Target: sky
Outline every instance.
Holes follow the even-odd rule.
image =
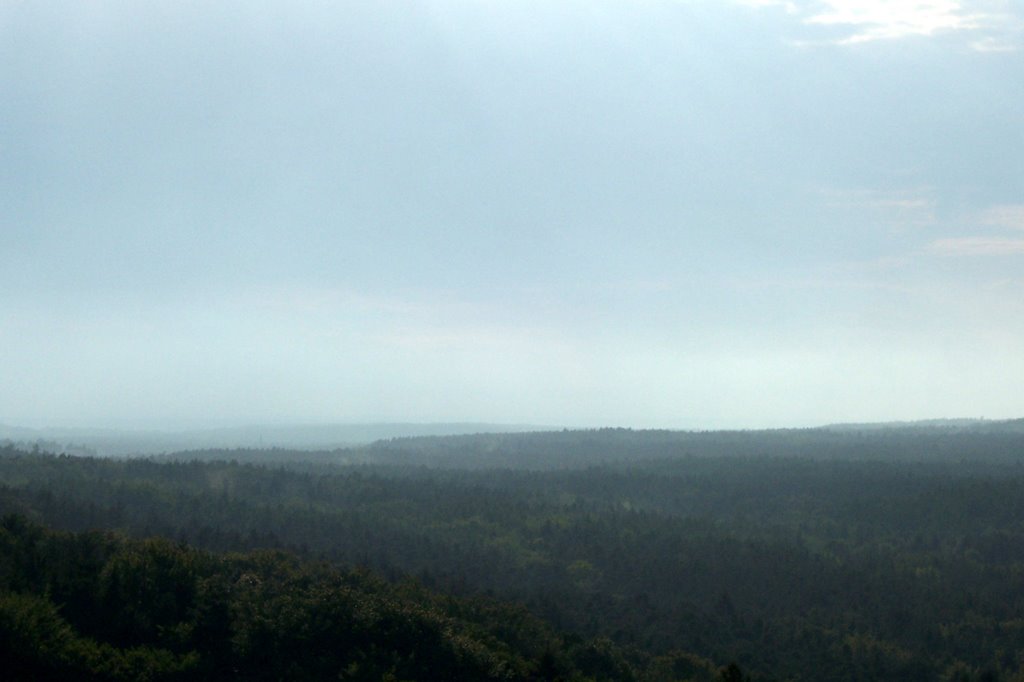
[[[34,427],[79,426],[168,428],[273,423],[481,421],[563,426],[742,428],[951,417],[1024,417],[1024,5],[1017,0],[543,0],[425,0],[338,2],[1,2],[0,28],[0,423]]]

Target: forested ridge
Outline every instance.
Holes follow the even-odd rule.
[[[382,680],[423,679],[484,680],[591,679],[587,672],[629,667],[612,643],[560,637],[521,607],[482,598],[462,599],[434,594],[411,581],[390,584],[364,570],[337,570],[322,562],[300,561],[288,553],[267,550],[240,554],[215,555],[159,538],[136,540],[105,532],[70,534],[46,530],[16,515],[4,516],[0,524],[0,651],[3,655],[5,679],[235,679],[258,680],[303,679]]]
[[[397,440],[336,453],[225,451],[182,454],[157,460],[110,460],[31,453],[9,446],[0,451],[0,510],[46,536],[35,524],[100,538],[91,529],[113,529],[126,536],[168,538],[167,547],[221,566],[262,556],[303,571],[369,576],[378,590],[403,590],[419,599],[475,604],[484,599],[496,609],[475,623],[486,631],[502,608],[516,610],[539,633],[512,641],[545,642],[515,652],[502,670],[537,679],[707,679],[744,673],[754,679],[853,680],[884,679],[929,680],[1024,679],[1024,435],[1011,429],[912,429],[887,432],[777,432],[686,435],[620,430]],[[105,639],[67,618],[76,635],[114,646],[155,646],[175,665],[199,665],[186,647]],[[9,599],[45,598],[62,607],[44,588],[16,588],[8,581]],[[421,671],[388,661],[400,679],[431,679]],[[137,542],[117,536],[121,548]]]

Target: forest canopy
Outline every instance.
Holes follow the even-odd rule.
[[[31,635],[6,634],[8,647],[47,659],[115,678],[134,665],[173,674],[217,676],[219,668],[287,671],[244,658],[254,651],[277,651],[282,666],[299,622],[311,618],[327,629],[302,635],[318,642],[341,636],[313,616],[337,586],[361,585],[397,608],[394,626],[418,631],[389,658],[366,652],[294,665],[323,665],[307,675],[325,679],[355,662],[399,679],[437,679],[424,660],[455,667],[452,679],[484,679],[495,670],[524,679],[709,679],[731,674],[758,680],[1015,679],[1024,667],[1024,601],[1019,586],[1024,570],[1024,435],[1014,430],[914,430],[681,434],[619,430],[396,440],[344,451],[201,451],[147,459],[102,459],[26,451],[9,445],[0,450],[0,513],[6,513],[5,624],[32,622]],[[236,588],[244,573],[254,566],[261,585],[274,588],[257,602],[292,625],[263,633],[260,646],[246,650],[250,613]],[[113,585],[144,584],[153,565],[176,596],[144,600],[160,613],[128,614]],[[196,646],[211,599],[220,594],[222,638],[217,653]],[[428,656],[412,645],[424,638],[439,649]],[[12,644],[17,636],[38,637],[35,648]]]

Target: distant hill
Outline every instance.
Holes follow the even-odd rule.
[[[0,425],[0,440],[31,446],[35,444],[47,451],[108,456],[148,455],[185,450],[251,448],[285,448],[295,450],[324,450],[368,444],[379,440],[425,436],[443,436],[534,431],[549,428],[517,424],[467,423],[366,423],[362,424],[324,424],[251,426],[171,431],[74,428],[33,429]]]
[[[949,418],[945,419],[934,419],[907,421],[877,422],[861,423],[839,423],[827,425],[819,428],[830,430],[845,431],[873,431],[889,429],[942,429],[994,431],[1020,430],[1024,431],[1024,419],[998,420],[991,420],[983,418]]]
[[[0,443],[6,441],[31,449],[80,455],[127,456],[175,453],[175,457],[222,458],[259,461],[287,461],[410,463],[461,467],[495,466],[526,467],[576,466],[607,462],[693,454],[697,455],[790,456],[856,458],[871,457],[876,452],[901,453],[901,458],[934,457],[939,451],[952,458],[963,448],[980,456],[1002,450],[1024,433],[1024,420],[935,419],[908,422],[840,423],[815,428],[719,431],[641,430],[619,428],[562,430],[533,425],[481,423],[391,423],[252,426],[180,431],[77,429],[30,429],[0,425]],[[999,447],[971,438],[973,434],[1002,439]]]
[[[382,464],[458,468],[556,469],[685,457],[795,458],[818,460],[873,460],[931,462],[1019,462],[1024,452],[1024,420],[982,422],[970,425],[879,425],[745,431],[686,431],[611,429],[397,438],[379,441],[345,454],[348,458]]]

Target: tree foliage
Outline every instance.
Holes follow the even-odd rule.
[[[1013,434],[978,434],[960,458],[947,442],[934,460],[922,456],[938,436],[844,434],[864,447],[800,457],[756,455],[758,440],[706,456],[665,451],[666,435],[614,431],[552,434],[549,443],[536,435],[415,441],[423,465],[336,465],[303,461],[303,453],[276,451],[274,463],[247,464],[243,450],[231,460],[104,460],[0,450],[0,508],[64,530],[114,529],[143,540],[113,560],[105,543],[124,543],[93,531],[67,537],[61,552],[3,553],[0,575],[13,595],[53,595],[74,636],[119,650],[165,652],[169,666],[207,665],[241,656],[280,658],[304,641],[325,643],[343,634],[372,647],[359,628],[375,622],[405,647],[424,641],[433,654],[415,653],[414,660],[444,666],[468,664],[481,641],[509,675],[669,680],[720,678],[722,674],[760,679],[1013,679],[1024,665],[1024,522],[1024,467],[1009,457]],[[461,650],[409,610],[383,622],[347,616],[351,631],[324,630],[349,608],[325,592],[310,593],[271,575],[306,575],[306,566],[365,566],[363,577],[382,576],[379,589],[428,599],[445,617],[476,624]],[[639,443],[636,456],[577,467],[444,469],[433,465],[494,441],[505,451],[557,452],[617,453],[624,443]],[[275,571],[209,572],[210,555],[182,548],[183,542],[220,554],[285,549],[289,554],[246,554],[249,562],[272,561]],[[376,655],[346,662],[345,676],[421,675],[401,661]],[[795,453],[831,440],[797,431],[778,434],[761,445],[774,454],[790,436]],[[741,443],[749,436],[728,433],[714,443]],[[23,520],[27,534],[47,532]],[[954,445],[970,433],[952,432]]]

